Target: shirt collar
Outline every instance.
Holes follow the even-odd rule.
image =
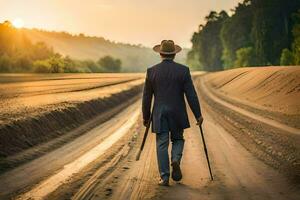
[[[173,59],[171,58],[163,58],[162,61],[173,61]]]

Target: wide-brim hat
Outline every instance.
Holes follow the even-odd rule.
[[[164,54],[168,55],[175,54],[181,51],[182,49],[181,47],[175,44],[173,40],[163,40],[160,45],[155,45],[153,48],[154,51],[160,53],[160,54]]]

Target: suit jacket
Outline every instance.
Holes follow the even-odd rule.
[[[152,131],[156,133],[162,131],[162,119],[167,119],[170,131],[175,131],[184,129],[190,127],[184,98],[184,94],[195,117],[198,118],[201,116],[201,111],[197,95],[192,81],[190,72],[188,67],[177,63],[172,60],[165,59],[160,63],[148,69],[147,70],[143,94],[142,106],[143,116],[144,120],[148,121],[150,118],[152,98],[154,94],[154,101],[152,121]]]

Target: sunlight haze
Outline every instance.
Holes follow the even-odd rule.
[[[152,46],[163,39],[167,38],[171,38],[184,47],[191,47],[190,39],[194,31],[196,31],[200,23],[204,21],[204,17],[208,14],[210,10],[215,10],[219,11],[223,9],[228,11],[232,8],[236,6],[239,0],[213,0],[209,1],[199,0],[164,0],[166,1],[154,0],[149,1],[143,0],[88,0],[84,1],[74,0],[47,0],[43,1],[37,0],[12,0],[8,1],[4,0],[0,0],[0,22],[7,20],[13,21],[17,19],[22,21],[25,27],[47,29],[45,30],[66,31],[74,34],[83,33],[87,35],[97,36],[101,36],[113,41]]]

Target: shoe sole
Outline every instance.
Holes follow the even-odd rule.
[[[157,184],[160,186],[167,187],[170,185],[168,184],[159,184],[161,183]]]
[[[180,167],[178,163],[176,162],[172,163],[173,170],[172,173],[172,179],[175,181],[180,181],[182,179],[182,175]]]

